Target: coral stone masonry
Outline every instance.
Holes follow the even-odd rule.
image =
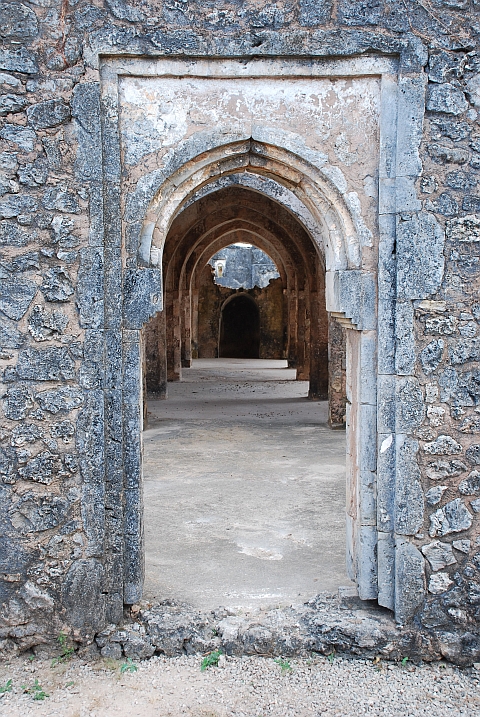
[[[464,664],[480,661],[480,9],[478,0],[403,2],[208,0],[69,0],[3,0],[0,13],[0,649],[22,651],[53,643],[62,629],[80,646],[114,644],[119,655],[129,641],[110,637],[123,628],[125,608],[141,602],[144,571],[142,484],[142,440],[145,388],[162,397],[197,355],[216,356],[221,308],[240,294],[214,283],[210,261],[233,243],[252,245],[270,258],[277,271],[269,286],[249,288],[243,299],[259,306],[260,357],[284,358],[309,385],[309,399],[329,401],[329,426],[347,428],[347,568],[372,627],[378,614],[382,646],[391,634],[402,655],[446,656]],[[299,611],[317,635],[320,617],[339,638],[339,649],[375,645],[363,635],[352,638],[339,601],[321,598]],[[302,639],[297,644],[329,651],[337,638]],[[158,607],[141,613],[139,631],[151,630]],[[165,651],[152,637],[151,650]],[[242,651],[236,635],[233,652]]]

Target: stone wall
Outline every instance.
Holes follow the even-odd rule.
[[[136,269],[130,248],[139,231],[134,222],[120,249],[119,168],[112,138],[118,130],[113,97],[100,94],[99,56],[332,57],[387,56],[399,59],[403,97],[427,81],[424,122],[397,139],[405,151],[421,139],[420,155],[397,169],[397,196],[388,194],[390,167],[384,167],[382,205],[402,207],[401,211],[385,208],[379,233],[396,221],[396,242],[385,261],[378,285],[396,290],[394,313],[379,313],[379,329],[394,325],[396,381],[385,370],[378,416],[379,466],[395,478],[384,492],[378,491],[377,524],[382,535],[396,535],[395,603],[397,619],[436,629],[469,632],[475,644],[480,606],[479,350],[480,134],[480,20],[478,0],[432,0],[428,5],[411,0],[404,3],[309,0],[286,3],[152,0],[148,2],[43,0],[7,2],[0,6],[0,272],[0,360],[2,384],[0,463],[1,486],[0,589],[2,646],[25,649],[55,638],[61,629],[70,629],[78,642],[87,642],[108,623],[121,622],[123,603],[136,600],[141,579],[141,551],[140,492],[127,478],[139,471],[141,408],[121,398],[139,379],[138,331],[158,309],[159,279],[153,268]],[[353,151],[339,134],[336,150],[337,160],[347,167]],[[141,151],[145,133],[140,118],[131,144]],[[351,288],[352,306],[362,302],[361,279]],[[375,196],[378,176],[371,176],[364,196]],[[387,574],[390,547],[381,554]],[[391,472],[391,451],[396,450],[395,473]],[[400,130],[410,126],[405,118],[399,118]],[[414,177],[409,169],[416,160],[419,168]],[[366,241],[365,255],[376,261]],[[133,208],[121,204],[127,218]],[[153,171],[146,158],[142,171]],[[117,330],[123,320],[122,341]]]

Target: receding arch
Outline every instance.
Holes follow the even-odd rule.
[[[346,182],[329,166],[315,167],[306,159],[284,148],[249,140],[214,146],[193,158],[175,172],[163,183],[150,187],[151,196],[140,237],[139,257],[143,262],[156,264],[160,261],[163,248],[170,225],[181,208],[198,190],[223,176],[244,172],[272,177],[280,184],[291,190],[307,208],[321,230],[323,245],[318,247],[318,236],[314,239],[318,249],[324,252],[327,270],[337,270],[360,267],[361,244],[370,244],[371,236],[362,219],[353,193],[346,193]]]

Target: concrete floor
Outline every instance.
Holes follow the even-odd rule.
[[[327,428],[327,403],[306,400],[308,383],[295,381],[295,371],[285,368],[286,362],[236,359],[195,360],[191,369],[185,369],[183,382],[170,384],[168,401],[148,400],[149,424],[144,434],[146,565],[146,599],[179,599],[201,609],[283,606],[303,601],[324,590],[336,591],[339,586],[351,585],[345,572],[345,433]]]

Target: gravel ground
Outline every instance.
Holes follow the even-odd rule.
[[[154,658],[138,664],[136,672],[121,673],[121,663],[105,660],[85,664],[77,658],[52,668],[49,661],[17,658],[0,664],[0,688],[4,688],[8,680],[12,680],[12,691],[3,693],[0,703],[0,714],[10,717],[114,717],[305,717],[349,717],[353,715],[409,716],[425,715],[429,717],[464,716],[472,717],[480,714],[479,671],[461,670],[442,663],[418,666],[336,658],[331,659],[315,656],[311,659],[293,660],[282,665],[272,659],[259,657],[237,658],[220,657],[220,665],[201,672],[201,656],[176,658]],[[34,700],[34,692],[26,693],[23,686],[32,687],[36,682],[50,697]]]

